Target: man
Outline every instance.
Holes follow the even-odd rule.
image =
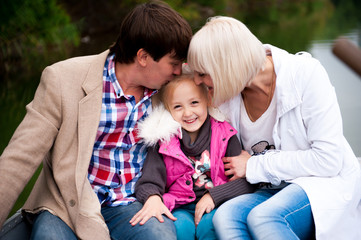
[[[74,58],[60,62],[46,68],[43,72],[40,83],[33,100],[27,107],[27,113],[0,158],[0,223],[3,224],[16,199],[42,161],[43,169],[27,201],[23,207],[23,214],[32,224],[32,238],[40,239],[175,239],[175,230],[172,220],[166,218],[163,224],[154,218],[148,225],[132,227],[128,220],[143,207],[134,197],[134,186],[141,175],[141,171],[146,155],[146,148],[140,143],[135,130],[138,122],[146,117],[151,110],[151,98],[160,87],[181,73],[181,65],[186,56],[192,33],[190,26],[181,16],[167,5],[160,2],[141,4],[128,14],[122,23],[119,36],[116,43],[108,50],[98,55]]]

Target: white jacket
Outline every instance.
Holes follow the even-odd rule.
[[[268,182],[278,184],[282,180],[299,184],[305,191],[310,201],[316,228],[316,239],[336,240],[343,239],[351,240],[361,239],[361,177],[359,164],[351,148],[343,135],[342,119],[334,88],[331,84],[325,70],[318,61],[306,53],[299,55],[290,54],[285,51],[270,45],[264,45],[265,50],[272,53],[277,78],[275,94],[277,99],[277,116],[276,123],[273,129],[273,135],[276,151],[269,151],[264,155],[253,156],[248,160],[246,176],[249,183]],[[240,116],[240,95],[219,107],[228,117],[232,124],[240,134],[239,122]]]

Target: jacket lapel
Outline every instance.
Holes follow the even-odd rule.
[[[296,94],[299,90],[295,89],[296,84],[295,82],[296,80],[293,74],[296,70],[295,71],[295,66],[290,64],[296,62],[291,58],[294,58],[294,55],[276,47],[266,44],[265,48],[271,50],[274,62],[275,70],[277,76],[275,93],[277,100],[277,119],[289,111],[301,104],[302,100],[300,95]]]
[[[82,86],[86,96],[79,102],[78,121],[78,159],[76,169],[76,184],[78,193],[82,192],[83,185],[86,178],[83,174],[88,170],[94,144],[99,123],[101,114],[102,98],[103,74],[104,64],[109,51],[106,51],[95,57],[94,61],[90,64],[88,73]]]

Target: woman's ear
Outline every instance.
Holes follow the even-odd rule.
[[[138,50],[136,57],[136,59],[140,66],[145,67],[147,66],[147,61],[150,56],[143,48],[142,48]]]
[[[208,107],[212,107],[212,98],[213,100],[211,92],[209,90],[207,93],[207,105]]]

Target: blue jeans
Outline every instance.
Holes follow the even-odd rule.
[[[129,223],[130,219],[144,206],[139,202],[135,202],[127,206],[107,207],[103,207],[101,211],[110,232],[111,238],[115,240],[122,239],[147,239],[151,240],[155,239],[160,240],[167,240],[169,239],[176,240],[176,233],[173,221],[164,216],[164,223],[160,223],[156,218],[151,218],[142,226],[139,225],[133,226]],[[32,239],[53,239],[76,240],[77,238],[71,229],[59,218],[46,211],[42,211],[37,217],[34,223],[32,231]]]
[[[70,227],[58,217],[54,215],[47,211],[41,211],[36,218],[32,227],[32,231],[30,239],[40,240],[44,239],[51,240],[77,240],[76,236]]]
[[[173,221],[163,215],[164,221],[165,222],[161,223],[154,217],[151,218],[142,226],[138,224],[135,226],[131,226],[129,222],[130,220],[143,206],[140,202],[135,202],[131,204],[126,206],[110,207],[103,207],[101,211],[107,225],[111,234],[111,238],[116,240],[121,239],[128,239],[132,240],[136,239],[143,240],[149,239],[150,240],[167,240],[169,239],[176,240],[176,230]]]
[[[187,240],[194,239],[203,240],[217,239],[216,236],[215,230],[213,226],[212,219],[215,213],[215,209],[209,213],[205,213],[202,217],[197,227],[196,228],[194,220],[195,208],[196,204],[192,203],[190,204],[184,205],[174,210],[173,215],[178,219],[174,223],[176,229],[177,235],[177,240]]]
[[[218,208],[214,216],[213,221],[219,239],[260,239],[264,240],[271,239],[284,240],[303,239],[308,239],[314,237],[314,223],[311,208],[308,197],[302,188],[295,184],[291,184],[280,190],[259,189],[254,193],[242,195],[226,202]]]

